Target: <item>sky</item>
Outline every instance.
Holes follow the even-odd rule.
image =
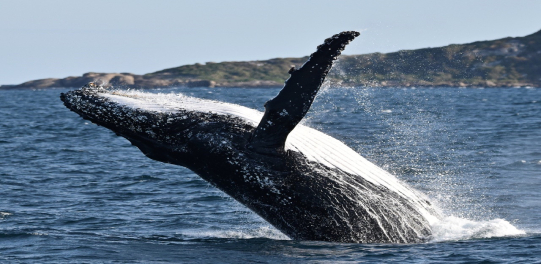
[[[261,1],[253,0],[222,1],[202,0],[195,1],[169,0],[156,0],[152,1],[130,0],[0,0],[0,84],[17,84],[34,79],[79,76],[87,72],[127,72],[142,74],[187,64],[228,61],[261,60],[280,57],[300,57],[311,54],[324,39],[345,30],[361,31],[361,35],[346,48],[344,54],[360,54],[434,47],[507,37],[525,36],[541,30],[541,0],[465,0],[442,1],[426,0],[330,1],[316,0],[304,1],[286,0]]]

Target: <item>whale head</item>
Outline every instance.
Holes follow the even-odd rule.
[[[187,166],[186,162],[195,151],[192,147],[201,148],[201,141],[209,148],[219,149],[231,147],[232,142],[236,142],[240,146],[245,146],[251,132],[256,127],[263,114],[259,111],[236,105],[184,96],[180,94],[157,94],[132,91],[108,89],[94,83],[90,83],[79,89],[61,94],[61,99],[67,107],[84,118],[109,129],[128,140],[150,158],[164,162]]]

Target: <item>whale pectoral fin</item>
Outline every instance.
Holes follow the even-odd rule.
[[[289,134],[307,113],[313,101],[333,63],[348,43],[360,34],[354,31],[346,31],[335,35],[325,40],[323,44],[317,47],[317,51],[313,53],[300,69],[295,70],[293,67],[289,72],[291,76],[285,83],[285,85],[276,97],[268,101],[265,105],[265,113],[257,128],[253,131],[249,146],[257,152],[266,153],[274,153],[283,151],[287,137]]]

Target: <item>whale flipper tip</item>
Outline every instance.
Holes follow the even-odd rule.
[[[282,152],[288,135],[302,119],[306,114],[310,107],[326,76],[330,70],[334,61],[341,53],[345,46],[349,43],[361,33],[354,31],[344,31],[326,39],[309,58],[300,69],[293,67],[289,70],[290,78],[286,81],[285,85],[276,97],[268,101],[265,105],[265,113],[257,128],[254,130],[250,141],[252,149],[262,153]]]

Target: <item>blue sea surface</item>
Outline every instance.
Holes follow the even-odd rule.
[[[541,89],[515,88],[460,89],[454,88],[327,88],[321,92],[304,122],[342,141],[368,159],[429,196],[431,200],[443,212],[444,220],[433,228],[434,234],[431,240],[421,244],[349,244],[291,240],[253,213],[183,167],[157,162],[146,157],[126,140],[110,131],[84,120],[63,106],[58,95],[68,89],[0,91],[0,263],[301,263],[541,263]],[[177,93],[235,103],[262,110],[264,102],[276,95],[279,89],[204,88],[170,88],[148,92]]]

